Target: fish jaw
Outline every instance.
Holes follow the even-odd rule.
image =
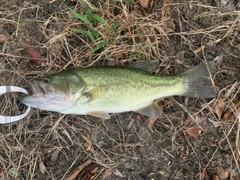
[[[51,111],[62,112],[66,110],[72,106],[77,102],[77,97],[70,93],[70,92],[66,94],[66,93],[63,94],[52,90],[48,88],[45,84],[38,83],[37,81],[34,81],[29,84],[31,85],[33,92],[33,94],[29,96],[24,97],[21,102],[26,105],[31,107],[36,108],[43,110],[47,110]]]

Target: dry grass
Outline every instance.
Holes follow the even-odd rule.
[[[219,92],[218,96],[214,99],[209,101],[198,99],[177,97],[164,99],[172,105],[164,109],[164,114],[161,120],[156,121],[151,132],[148,128],[146,119],[137,120],[135,113],[114,114],[111,119],[106,121],[88,116],[63,115],[34,109],[28,117],[18,123],[0,126],[0,175],[2,179],[66,179],[77,166],[89,159],[101,165],[98,175],[95,179],[204,179],[202,172],[206,168],[211,180],[217,167],[222,167],[230,173],[231,179],[239,177],[239,158],[240,154],[239,147],[240,115],[239,110],[227,121],[218,118],[215,113],[214,102],[228,93],[225,99],[225,108],[231,108],[240,101],[239,90],[239,83],[240,55],[240,5],[235,2],[235,6],[221,4],[221,1],[190,1],[176,2],[172,0],[156,1],[154,8],[144,9],[137,3],[119,3],[112,1],[83,1],[87,7],[83,8],[80,2],[71,3],[67,1],[36,2],[16,1],[12,0],[6,1],[1,0],[0,17],[0,84],[26,87],[26,82],[42,75],[57,72],[67,68],[107,65],[125,65],[142,60],[149,60],[156,59],[161,62],[154,72],[159,75],[171,75],[182,72],[186,69],[202,62],[212,60],[220,54],[224,54],[223,62],[213,79]],[[102,17],[110,27],[121,22],[117,29],[111,32],[106,25],[100,24],[94,28],[103,39],[98,39],[94,44],[88,36],[72,32],[70,28],[76,28],[88,30],[86,24],[79,20],[71,18],[71,13],[64,5],[68,6],[83,15],[86,8],[96,8],[102,13]],[[0,98],[1,114],[12,115],[21,113],[24,109],[19,103],[19,95],[9,94]],[[46,67],[40,67],[30,62],[24,46],[30,46],[38,50],[48,61]],[[183,130],[190,127],[200,127],[203,131],[202,135],[196,139],[185,134]],[[104,40],[108,41],[105,47],[93,54],[89,54],[90,50]],[[13,178],[8,176],[9,169],[15,167],[19,175]],[[207,119],[213,120],[220,123],[220,127],[214,127]],[[192,121],[190,125],[183,124],[188,118]],[[90,140],[92,144],[91,149],[87,151],[89,144],[86,139]],[[55,156],[58,151],[59,155]]]

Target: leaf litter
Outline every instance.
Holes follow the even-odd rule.
[[[219,99],[215,102],[214,108],[215,112],[217,115],[218,119],[221,119],[221,117],[224,111],[225,107],[224,99],[221,98]]]
[[[26,49],[29,56],[31,60],[32,61],[33,61],[35,65],[40,66],[46,66],[47,60],[45,58],[41,57],[38,51],[28,46],[26,46],[25,49]]]
[[[194,128],[190,128],[183,131],[185,132],[189,135],[195,137],[193,138],[197,138],[201,135],[202,129],[200,128],[196,127]]]
[[[87,142],[87,146],[86,151],[90,151],[92,147],[92,143],[90,139],[87,137],[83,135],[82,134],[82,138]]]
[[[79,1],[71,2],[51,1],[51,7],[48,2],[36,1],[33,5],[22,0],[16,1],[11,0],[4,4],[1,12],[0,23],[0,30],[4,36],[0,42],[1,60],[4,64],[0,74],[4,76],[4,83],[21,86],[25,86],[27,81],[42,75],[49,74],[74,67],[82,67],[108,65],[125,65],[142,60],[158,60],[159,64],[153,74],[160,75],[174,75],[203,62],[217,58],[219,68],[216,74],[212,77],[219,94],[216,99],[222,98],[224,102],[224,111],[221,104],[214,107],[212,101],[207,99],[188,98],[187,104],[184,97],[165,98],[170,101],[163,110],[162,118],[152,122],[150,131],[147,124],[148,119],[142,116],[133,121],[132,113],[116,114],[108,121],[82,116],[67,115],[55,126],[60,114],[33,110],[30,116],[21,122],[12,125],[0,127],[2,139],[0,147],[4,154],[0,166],[3,174],[8,172],[8,168],[18,164],[18,176],[22,179],[30,179],[35,176],[43,179],[62,178],[69,177],[71,171],[88,159],[103,165],[102,170],[98,171],[94,168],[80,178],[100,172],[94,179],[102,179],[105,170],[109,170],[108,177],[114,179],[122,178],[135,179],[168,179],[174,177],[181,179],[202,179],[202,167],[206,167],[207,175],[211,178],[215,177],[220,178],[216,168],[223,167],[223,176],[227,171],[233,179],[239,177],[239,158],[237,140],[238,127],[239,91],[239,46],[240,42],[238,18],[239,4],[235,4],[230,12],[224,4],[204,1],[186,1],[178,2],[170,0],[158,1],[142,0],[142,4],[138,1],[125,0],[119,1]],[[76,19],[72,19],[69,11],[64,5],[69,6],[80,14],[85,14],[86,9],[95,9],[99,12],[103,12],[102,18],[111,27],[118,27],[109,32],[109,28],[100,23],[91,29],[87,29],[86,24]],[[89,36],[72,32],[72,28],[81,29],[86,31],[97,32],[100,38],[96,40],[99,44],[107,39],[107,44],[93,53],[88,55],[94,45]],[[48,146],[58,143],[62,148],[54,164],[48,163],[44,152]],[[32,52],[36,52],[31,59],[31,63],[26,63],[26,68],[22,71],[20,66],[26,55],[22,50],[25,39],[31,39]],[[51,63],[45,63],[45,68],[41,68],[42,63],[38,60],[47,56]],[[207,131],[209,119],[219,124]],[[13,147],[24,147],[19,157]],[[200,127],[191,135],[182,131]],[[35,49],[46,48],[47,54],[41,54]],[[204,118],[197,121],[196,114],[201,114]],[[198,138],[186,138],[183,133]],[[55,127],[55,132],[49,133],[51,127]],[[135,144],[143,144],[134,148],[130,148]],[[184,158],[179,157],[178,154],[184,154]],[[49,162],[54,151],[51,151]],[[103,142],[100,147],[97,142]],[[11,109],[8,104],[6,108]],[[214,174],[209,173],[214,170]],[[86,136],[85,140],[82,135]]]
[[[152,8],[154,6],[155,2],[155,0],[138,0],[140,4],[143,8]]]
[[[99,164],[92,162],[90,161],[92,160],[89,160],[85,162],[77,167],[73,172],[67,179],[68,180],[90,180],[94,179],[94,177],[98,174],[96,173],[100,166]]]

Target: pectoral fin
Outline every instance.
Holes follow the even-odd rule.
[[[89,96],[90,101],[91,101],[100,97],[105,94],[106,90],[106,88],[102,87],[97,87],[93,89],[88,92],[85,93]]]
[[[161,117],[162,111],[162,109],[154,102],[151,103],[151,104],[136,111],[137,112],[143,115],[154,118],[158,118],[157,119]]]
[[[88,112],[88,114],[99,118],[105,119],[109,119],[110,117],[109,113],[102,111],[90,111],[92,112]]]

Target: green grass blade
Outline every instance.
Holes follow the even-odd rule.
[[[112,32],[113,31],[121,25],[120,21],[119,23],[116,24],[109,28],[109,31]]]
[[[146,45],[143,47],[144,49],[150,47],[155,46],[153,45],[157,44],[157,42],[152,42],[154,43],[150,43]]]
[[[99,34],[94,30],[91,30],[93,36],[97,39],[99,38]]]
[[[71,30],[74,32],[84,34],[82,35],[87,35],[87,31],[85,30],[76,29],[72,28]]]
[[[86,16],[84,15],[82,15],[76,12],[72,9],[70,7],[66,7],[72,12],[74,18],[76,18],[82,20],[84,23],[89,24],[89,22]]]
[[[106,25],[107,24],[101,17],[96,14],[92,14],[91,17],[95,20],[101,23]]]
[[[88,52],[91,54],[92,54],[106,45],[108,42],[109,41],[105,40],[102,42],[90,51]]]
[[[74,32],[79,33],[84,35],[88,35],[89,38],[94,42],[95,42],[95,39],[96,38],[99,38],[98,33],[95,31],[89,31],[77,29],[70,29]],[[93,37],[95,36],[95,38]]]
[[[87,30],[87,34],[92,41],[95,42],[95,38],[93,37],[92,32],[88,31]]]

